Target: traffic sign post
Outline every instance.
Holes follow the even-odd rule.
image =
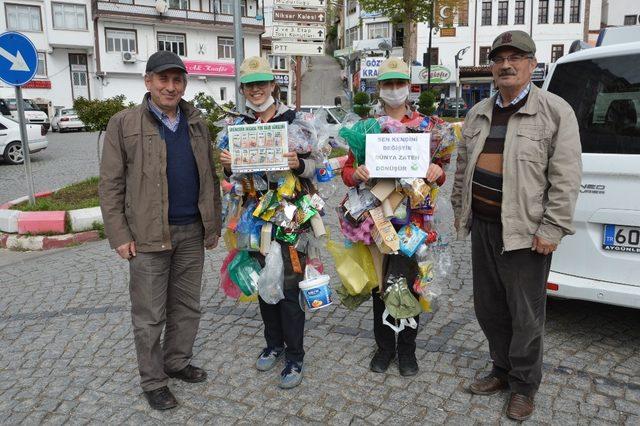
[[[15,87],[18,116],[22,146],[23,156],[28,189],[28,195],[30,204],[35,204],[35,196],[33,180],[30,161],[30,154],[27,129],[24,111],[24,104],[21,86],[32,80],[36,73],[38,62],[38,58],[36,49],[31,40],[22,34],[17,32],[5,32],[0,35],[0,80]]]

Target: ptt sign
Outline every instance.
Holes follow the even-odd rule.
[[[361,63],[360,75],[361,79],[377,79],[378,75],[378,70],[381,64],[384,60],[384,58],[376,57],[372,57],[368,58],[362,58]]]

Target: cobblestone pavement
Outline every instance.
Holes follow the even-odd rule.
[[[46,135],[49,143],[47,149],[31,156],[31,162],[33,174],[34,186],[36,192],[55,189],[99,174],[96,143],[98,133],[81,132],[65,133],[63,134],[50,132]],[[26,195],[28,191],[26,181],[24,165],[13,165],[0,161],[0,204],[13,199]]]
[[[226,252],[221,248],[207,253],[202,299],[203,315],[194,351],[194,363],[209,371],[209,381],[197,385],[174,381],[170,384],[182,405],[168,412],[156,412],[148,408],[139,388],[129,311],[127,264],[117,258],[102,241],[13,262],[0,268],[0,422],[8,424],[86,424],[233,424],[276,423],[299,424],[441,424],[510,423],[503,415],[506,394],[485,397],[469,395],[464,389],[476,377],[489,371],[488,348],[473,313],[469,243],[465,241],[452,244],[454,272],[444,283],[436,314],[425,314],[418,337],[419,375],[408,379],[399,376],[395,363],[386,375],[368,372],[368,363],[373,351],[371,301],[352,312],[338,305],[307,315],[305,373],[304,384],[288,392],[276,388],[279,370],[261,374],[253,368],[254,360],[263,345],[262,325],[256,304],[245,304],[226,299],[218,289],[218,268]],[[582,302],[553,300],[549,302],[543,383],[536,398],[537,409],[529,424],[640,424],[640,315],[634,310]],[[335,219],[329,221],[336,236]],[[334,267],[328,266],[328,271],[335,276]]]

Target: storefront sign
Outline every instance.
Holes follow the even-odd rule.
[[[31,80],[31,81],[23,85],[22,88],[27,89],[50,89],[52,88],[51,81],[49,80]]]
[[[288,162],[284,154],[288,149],[287,122],[228,126],[229,145],[232,159],[232,172],[237,173],[249,173],[259,171],[266,171],[289,170]]]
[[[287,74],[274,74],[275,79],[277,83],[278,84],[282,86],[288,86],[289,84],[289,75]]]
[[[378,70],[380,66],[385,59],[386,58],[380,57],[371,57],[367,58],[362,58],[361,63],[360,75],[361,79],[377,79],[378,75]]]
[[[440,37],[456,37],[456,28],[454,27],[450,28],[441,28],[440,31]]]
[[[430,161],[430,133],[399,133],[395,134],[366,134],[366,157],[365,162],[371,177],[382,178],[421,178],[426,176]]]
[[[235,77],[235,67],[233,63],[200,61],[184,60],[184,63],[188,73],[191,74],[208,76],[229,77]]]
[[[453,67],[438,65],[431,65],[431,78],[430,80],[432,84],[444,84],[455,83],[455,73]],[[428,68],[421,66],[411,66],[412,84],[427,84],[427,80]]]
[[[532,74],[531,80],[534,81],[542,81],[545,79],[546,73],[546,64],[544,63],[538,63]]]

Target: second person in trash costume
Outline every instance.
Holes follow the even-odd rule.
[[[397,335],[397,346],[395,332],[389,327],[383,324],[382,316],[385,309],[385,305],[377,288],[372,291],[373,298],[374,332],[377,349],[370,363],[370,369],[375,372],[384,373],[397,354],[400,374],[404,376],[411,376],[418,373],[418,364],[415,356],[417,329],[407,327]],[[405,62],[398,58],[393,57],[384,61],[379,68],[378,85],[380,101],[374,106],[374,113],[375,117],[388,116],[408,126],[416,126],[425,118],[422,114],[412,109],[408,103],[410,80],[409,68]],[[401,255],[385,255],[384,260],[384,283],[391,274],[405,276],[410,287],[418,275],[418,268],[415,260]],[[356,186],[363,182],[370,182],[369,171],[364,164],[356,165],[354,154],[350,150],[349,155],[342,172],[342,177],[345,184],[350,187]],[[440,165],[432,163],[429,168],[426,178],[427,182],[435,182],[440,186],[444,183],[445,175]],[[413,318],[418,322],[419,316]]]
[[[268,371],[275,367],[284,355],[285,367],[281,373],[280,387],[289,388],[297,386],[302,381],[304,352],[303,341],[305,315],[300,305],[298,283],[304,279],[303,273],[295,273],[288,245],[280,241],[284,265],[284,299],[274,305],[270,304],[259,298],[259,306],[265,329],[266,346],[258,356],[255,367],[261,371]],[[246,124],[258,123],[287,122],[291,124],[296,117],[296,112],[280,102],[277,98],[277,84],[268,61],[260,57],[249,57],[244,60],[240,68],[241,90],[246,100],[247,112],[243,118]],[[292,172],[299,178],[303,193],[316,192],[311,180],[315,176],[316,162],[310,155],[289,152],[284,154],[288,159],[288,164]],[[231,176],[231,154],[224,149],[221,153],[221,162],[227,176]],[[293,261],[298,261],[304,271],[306,256],[303,252],[297,252],[298,258]],[[250,253],[264,266],[264,256],[256,252]]]

